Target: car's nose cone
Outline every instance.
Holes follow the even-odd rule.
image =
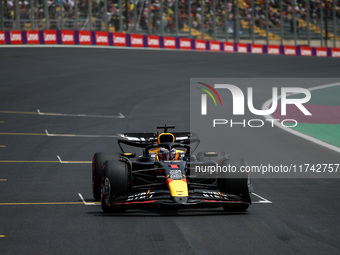
[[[173,197],[174,202],[180,204],[184,204],[188,202],[188,197]]]

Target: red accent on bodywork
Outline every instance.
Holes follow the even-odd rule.
[[[179,166],[177,165],[173,165],[173,164],[169,166],[172,168],[179,168]]]
[[[125,204],[139,204],[150,203],[157,202],[157,200],[151,200],[149,201],[141,201],[127,202],[119,203],[115,203],[116,205]]]
[[[221,201],[214,200],[210,200],[202,199],[203,202],[209,202],[216,203],[214,202],[218,203],[221,203]],[[231,203],[241,203],[246,204],[250,204],[252,203],[247,203],[239,201],[226,201],[224,202]]]

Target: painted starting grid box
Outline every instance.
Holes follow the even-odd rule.
[[[23,45],[27,44],[31,45],[36,44],[45,45],[91,45],[121,47],[145,48],[177,50],[188,50],[218,52],[264,54],[277,55],[300,56],[333,57],[340,57],[340,48],[315,47],[305,46],[277,45],[264,45],[243,43],[223,42],[198,39],[182,38],[163,36],[107,32],[99,31],[58,30],[34,30],[30,31],[18,30],[13,31],[0,31],[0,45]]]

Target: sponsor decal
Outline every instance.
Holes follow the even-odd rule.
[[[116,46],[120,46],[125,47],[127,46],[126,35],[125,33],[113,33],[113,45]]]
[[[152,198],[155,193],[156,192],[154,192],[149,190],[148,192],[144,192],[133,194],[128,196],[127,201],[132,201],[141,200],[149,198]]]
[[[227,199],[227,194],[226,196],[223,192],[223,196],[222,193],[215,191],[204,190],[203,193],[202,191],[204,197],[208,198],[219,199]]]
[[[187,50],[191,50],[191,39],[183,38],[181,38],[179,39],[180,49]]]
[[[300,49],[300,55],[303,56],[312,56],[312,48],[307,46],[301,46]]]
[[[261,45],[251,44],[251,53],[256,54],[263,54],[263,46]]]
[[[73,45],[74,45],[75,42],[74,37],[74,31],[66,30],[62,30],[61,32],[61,36],[62,44]]]
[[[39,31],[26,31],[27,44],[40,44]]]
[[[107,46],[109,45],[108,34],[108,32],[102,32],[96,31],[95,35],[96,39],[96,45]]]
[[[340,48],[332,48],[331,52],[331,56],[334,57],[340,57]]]
[[[163,44],[164,48],[169,49],[175,49],[176,47],[176,39],[172,37],[163,37]]]
[[[147,38],[147,43],[149,48],[160,48],[160,41],[158,36],[156,36],[148,35]]]
[[[221,49],[220,42],[216,41],[210,41],[210,51],[221,51]]]
[[[79,31],[78,34],[79,40],[79,44],[82,45],[90,45],[92,44],[91,39],[91,32],[89,31]]]
[[[296,53],[296,47],[294,46],[284,46],[284,55],[294,55],[295,57]]]
[[[181,180],[183,177],[181,170],[177,169],[179,170],[170,169],[169,172],[169,179],[174,180]]]
[[[206,42],[205,40],[195,40],[195,49],[197,50],[201,50],[205,51],[207,49]]]
[[[132,48],[133,47],[144,47],[143,35],[135,34],[131,34],[130,39]]]
[[[45,44],[57,44],[57,35],[55,30],[44,30],[43,32],[44,40]]]
[[[237,52],[240,53],[247,53],[248,52],[247,45],[248,44],[238,43],[237,46]]]
[[[280,46],[276,45],[268,45],[267,48],[267,53],[273,55],[279,55],[280,53]]]
[[[10,31],[10,40],[11,44],[22,44],[22,32],[20,31]]]
[[[224,48],[224,52],[234,52],[234,43],[232,43],[224,42],[224,46],[223,44]]]
[[[319,57],[327,57],[328,55],[328,53],[327,48],[323,47],[317,47],[316,50],[316,56]]]
[[[5,36],[5,32],[4,31],[0,31],[0,44],[6,44]]]

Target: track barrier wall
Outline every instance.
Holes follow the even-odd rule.
[[[116,33],[101,31],[65,30],[35,30],[31,31],[21,30],[15,31],[0,31],[0,45],[84,45],[116,47],[148,48],[153,49],[181,50],[213,52],[247,53],[258,54],[280,55],[299,56],[334,57],[340,57],[340,48],[302,46],[282,45],[265,45],[246,43],[220,42],[219,41],[196,39],[151,35],[134,34],[124,33]]]

